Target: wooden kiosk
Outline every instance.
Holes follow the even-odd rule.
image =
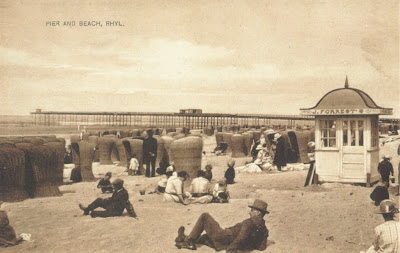
[[[300,109],[302,115],[315,115],[315,145],[316,173],[319,181],[330,182],[365,183],[369,187],[371,183],[379,180],[379,174],[377,170],[379,162],[379,144],[378,121],[379,115],[392,115],[392,108],[383,108],[378,106],[369,95],[362,91],[354,88],[349,88],[347,78],[346,79],[345,87],[333,90],[324,95],[314,107],[305,109]]]

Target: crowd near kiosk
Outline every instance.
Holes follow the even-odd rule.
[[[318,181],[329,182],[364,183],[369,187],[371,183],[379,180],[379,174],[377,170],[379,159],[379,136],[378,123],[379,115],[392,115],[392,108],[382,108],[375,103],[370,96],[361,90],[349,87],[348,82],[346,77],[345,87],[333,90],[324,95],[313,108],[300,109],[302,115],[315,115],[315,145],[316,173]]]

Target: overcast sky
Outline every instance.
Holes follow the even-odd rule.
[[[205,112],[279,114],[299,114],[299,108],[314,106],[323,95],[333,89],[343,87],[346,75],[349,79],[350,87],[362,89],[372,97],[378,105],[394,108],[395,116],[400,117],[399,104],[399,0],[376,1],[360,0],[280,1],[276,0],[254,1],[175,1],[171,0],[159,1],[83,1],[79,0],[57,1],[8,1],[0,0],[0,71],[1,101],[0,114],[27,114],[35,109],[67,111],[137,111],[176,112],[184,108],[201,108]],[[79,21],[102,21],[102,27],[79,27]],[[105,21],[119,21],[125,26],[107,27]],[[62,26],[63,21],[76,21],[75,27]],[[46,26],[46,21],[60,21],[60,26]]]

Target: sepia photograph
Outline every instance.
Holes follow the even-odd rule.
[[[123,0],[0,0],[0,253],[39,252],[117,252],[162,253],[209,252],[248,253],[253,252],[326,253],[400,253],[400,226],[399,217],[400,195],[400,0]]]

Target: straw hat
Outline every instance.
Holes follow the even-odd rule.
[[[382,158],[386,160],[391,160],[391,157],[388,155],[386,155]]]
[[[274,136],[274,140],[276,140],[282,136],[280,133],[276,133]]]
[[[233,167],[235,164],[235,160],[232,159],[227,161],[227,165]]]
[[[265,202],[259,199],[256,199],[253,204],[254,205],[249,205],[249,207],[257,210],[263,213],[269,213],[269,211],[267,211],[267,206],[269,205]]]
[[[380,206],[380,212],[376,212],[379,214],[388,214],[393,213],[391,214],[397,213],[400,211],[396,208],[396,204],[391,200],[388,199],[386,200],[381,201]]]

